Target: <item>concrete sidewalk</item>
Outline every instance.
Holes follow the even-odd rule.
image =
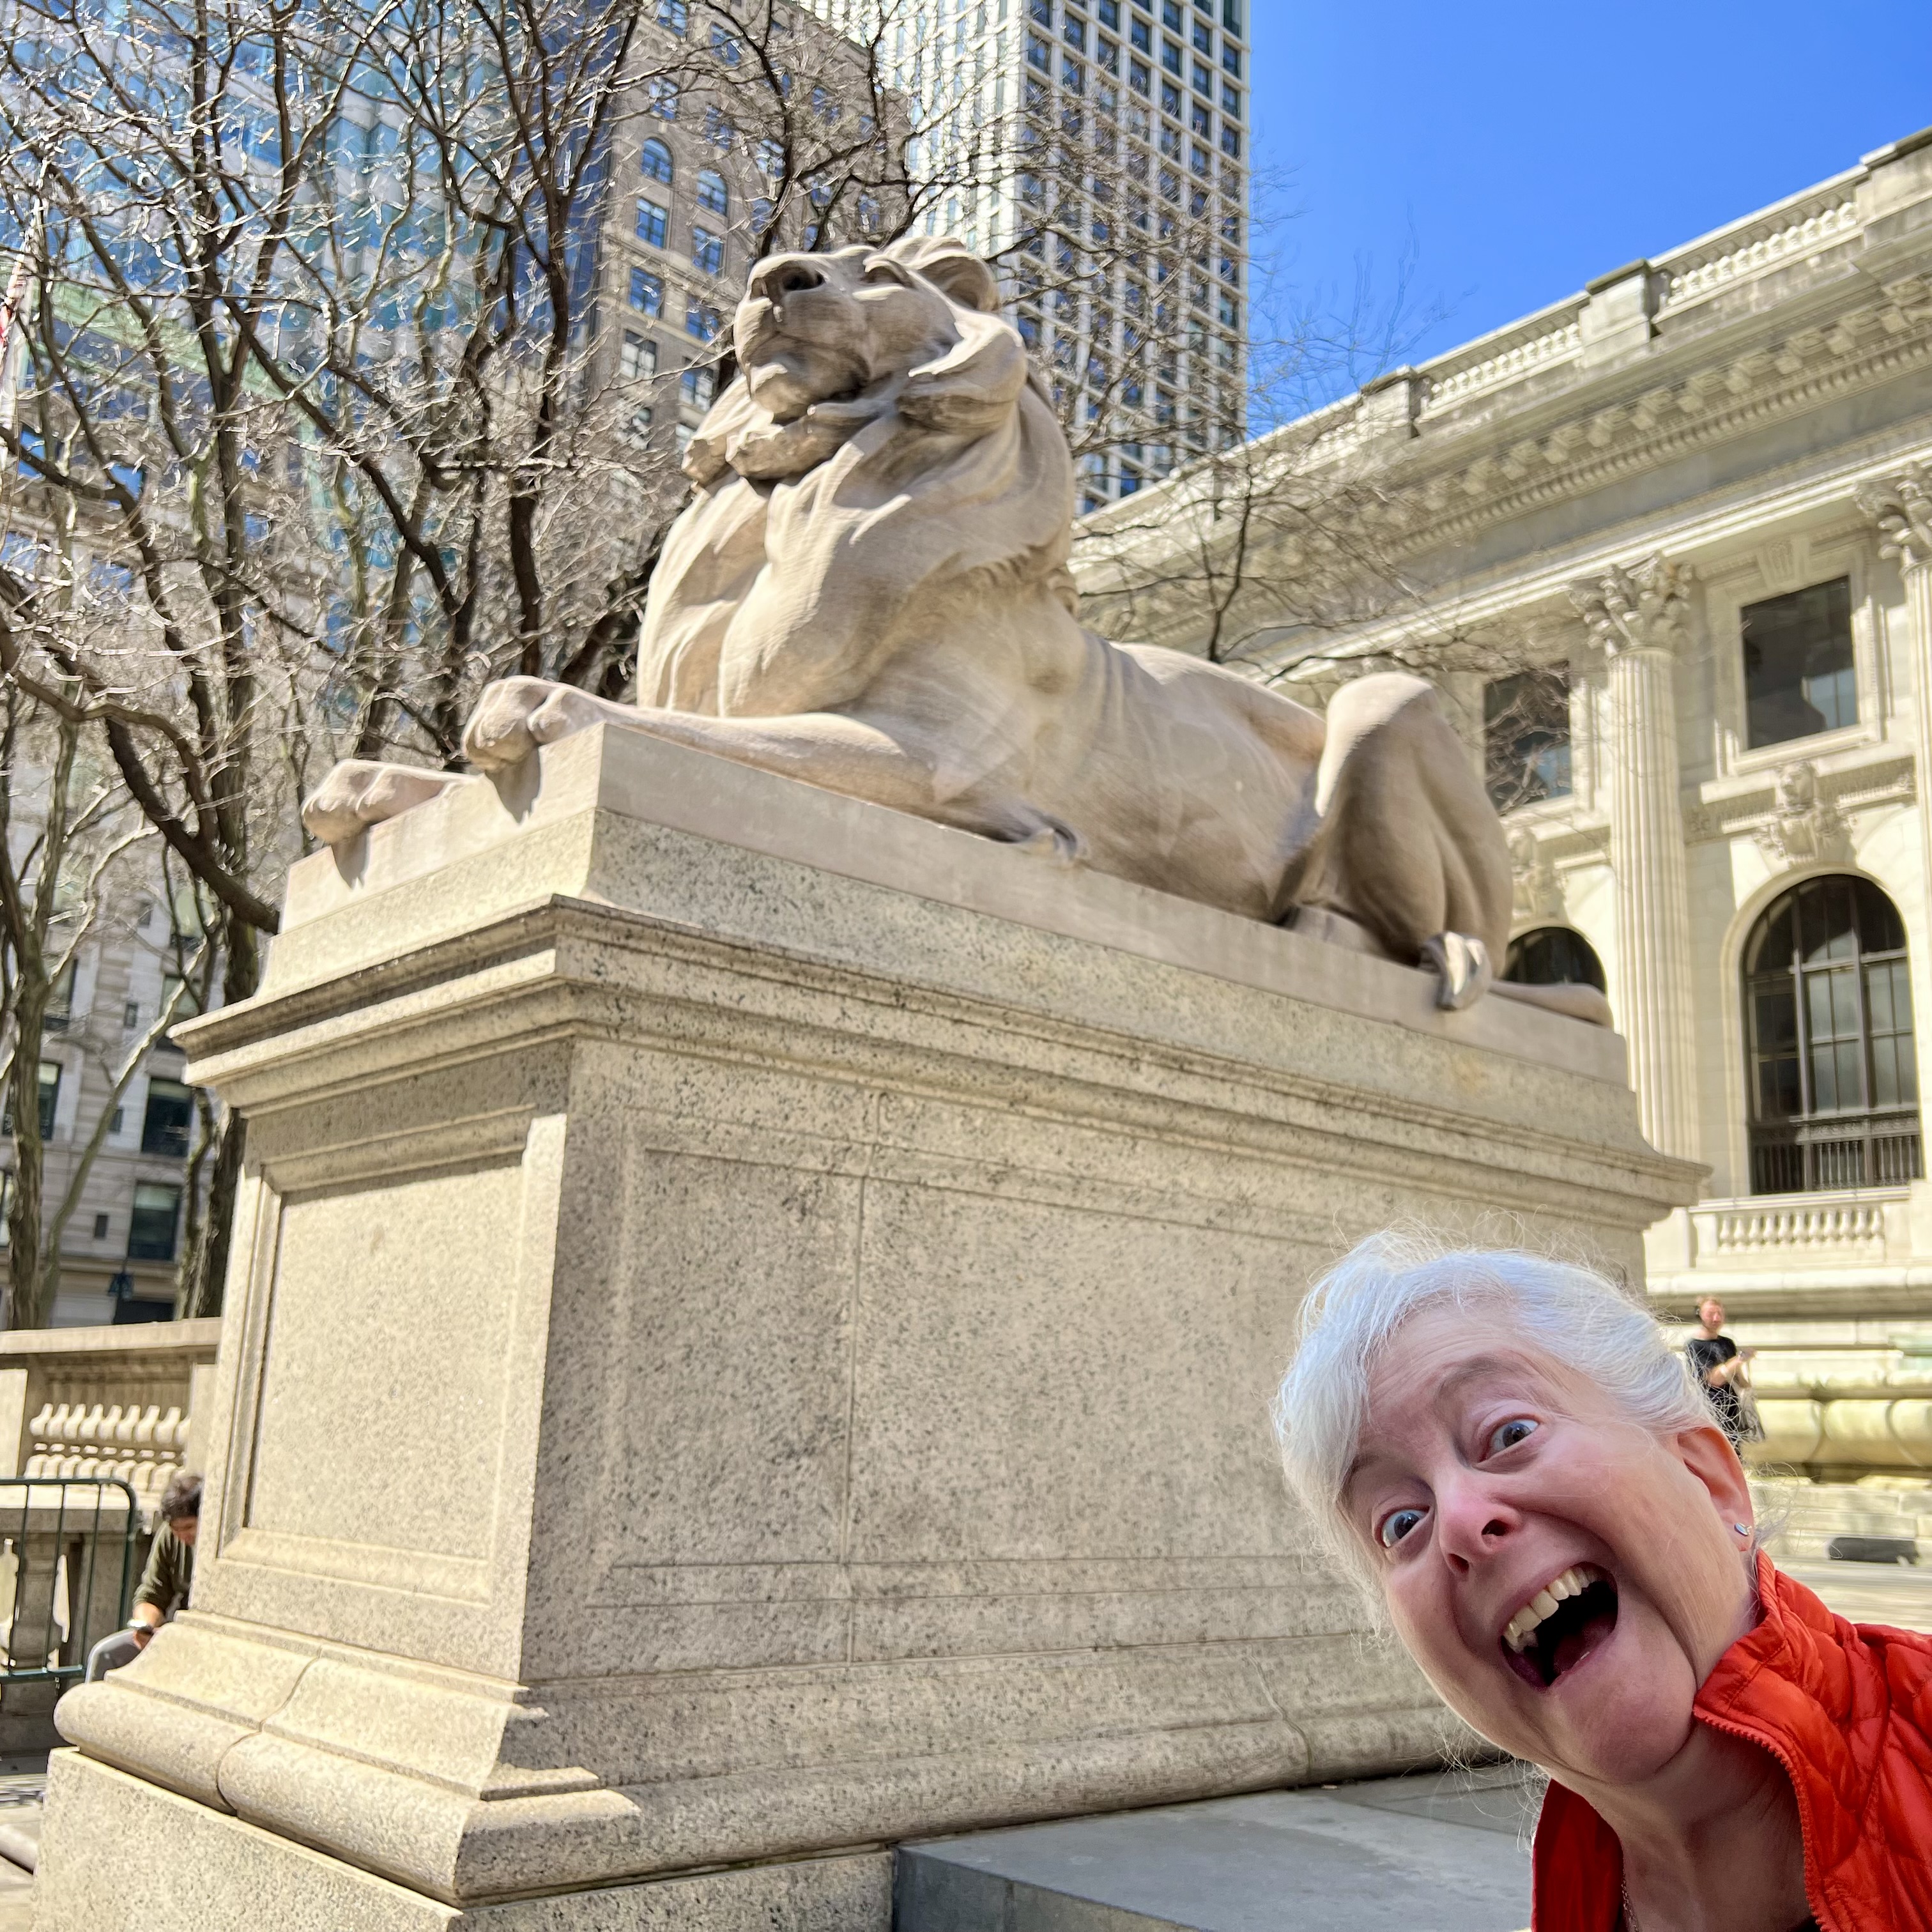
[[[1529,1921],[1529,1832],[1540,1788],[1515,1766],[1295,1791],[1279,1792],[980,1833],[900,1848],[895,1932],[1516,1932]]]

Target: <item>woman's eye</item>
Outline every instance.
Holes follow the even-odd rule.
[[[1383,1521],[1378,1532],[1379,1540],[1385,1548],[1391,1548],[1406,1537],[1422,1520],[1424,1512],[1415,1508],[1402,1508],[1393,1512]]]
[[[1492,1432],[1488,1439],[1488,1453],[1492,1456],[1517,1445],[1534,1432],[1538,1425],[1534,1420],[1526,1418],[1514,1418],[1501,1425]]]

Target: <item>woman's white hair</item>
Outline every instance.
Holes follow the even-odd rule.
[[[1388,1232],[1364,1240],[1311,1289],[1300,1310],[1298,1347],[1274,1402],[1274,1420],[1289,1484],[1342,1554],[1358,1565],[1362,1549],[1340,1513],[1340,1492],[1357,1450],[1376,1355],[1408,1320],[1433,1305],[1496,1310],[1513,1337],[1540,1347],[1597,1385],[1633,1423],[1662,1436],[1714,1421],[1682,1352],[1672,1346],[1650,1313],[1600,1274],[1582,1266],[1520,1250],[1455,1250],[1424,1237]]]

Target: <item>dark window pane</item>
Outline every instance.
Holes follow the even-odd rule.
[[[140,1145],[143,1154],[178,1158],[188,1156],[194,1107],[190,1089],[182,1082],[156,1078],[149,1080]]]
[[[1759,1070],[1758,1112],[1761,1120],[1780,1120],[1796,1118],[1802,1110],[1798,1062],[1795,1056],[1761,1061]]]
[[[1538,800],[1570,795],[1571,787],[1568,669],[1565,664],[1539,668],[1488,682],[1484,688],[1486,776],[1491,800],[1500,812]]]
[[[1868,954],[1904,950],[1906,942],[1901,918],[1887,897],[1868,880],[1859,880],[1854,882],[1856,922],[1860,947]]]
[[[1836,1112],[1839,1106],[1833,1048],[1828,1046],[1814,1048],[1811,1056],[1812,1111],[1815,1113]]]
[[[1758,1051],[1763,1052],[1796,1046],[1796,1006],[1788,975],[1782,986],[1756,991],[1752,1004]]]
[[[1793,926],[1795,908],[1789,896],[1776,904],[1762,924],[1746,949],[1746,971],[1754,974],[1775,969],[1789,970],[1795,946]]]
[[[1868,1104],[1863,1089],[1862,1055],[1857,1040],[1840,1042],[1834,1049],[1836,1082],[1840,1108],[1850,1109]]]
[[[1834,1036],[1840,1038],[1856,1038],[1858,1028],[1858,1004],[1855,974],[1849,970],[1834,970],[1831,975],[1833,1026]]]
[[[150,1184],[136,1184],[127,1252],[128,1258],[165,1262],[174,1259],[182,1190],[179,1187]]]
[[[1857,722],[1848,578],[1842,578],[1747,607],[1742,614],[1749,745],[1755,748],[1837,729]]]
[[[1597,954],[1582,935],[1566,927],[1546,927],[1526,932],[1510,944],[1502,977],[1516,983],[1536,984],[1588,983],[1600,991],[1606,988],[1606,975]]]
[[[1893,1029],[1892,990],[1893,983],[1891,967],[1882,964],[1867,968],[1866,977],[1867,1001],[1870,1027],[1874,1036],[1890,1034]]]
[[[1876,1108],[1893,1106],[1900,1104],[1897,1041],[1889,1038],[1874,1039],[1871,1050],[1871,1104]]]

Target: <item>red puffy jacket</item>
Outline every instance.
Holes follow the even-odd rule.
[[[1771,1750],[1792,1779],[1801,1820],[1808,1898],[1820,1932],[1932,1932],[1932,1636],[1874,1625],[1856,1625],[1830,1612],[1816,1595],[1759,1557],[1761,1622],[1720,1658],[1694,1706],[1697,1718]],[[1622,1856],[1616,1837],[1585,1799],[1552,1783],[1547,1792],[1534,1840],[1534,1932],[1615,1932],[1621,1912]]]

